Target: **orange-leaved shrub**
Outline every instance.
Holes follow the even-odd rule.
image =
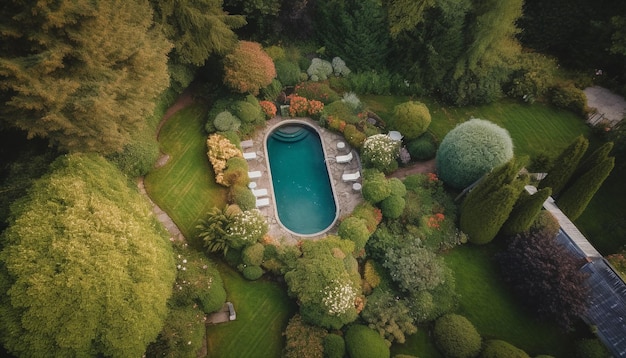
[[[254,95],[258,95],[260,89],[269,85],[276,76],[276,71],[273,61],[269,55],[264,51],[259,43],[247,41],[240,41],[235,50],[224,58],[224,83],[233,90],[240,93],[249,93]]]

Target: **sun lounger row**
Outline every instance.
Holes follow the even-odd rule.
[[[346,182],[359,180],[358,179],[360,178],[360,172],[358,171],[354,173],[344,173],[342,176],[342,180]]]
[[[252,171],[248,172],[248,177],[251,179],[256,179],[261,177],[262,175],[261,171],[257,171]]]
[[[269,203],[269,198],[265,197],[266,198],[257,198],[256,201],[256,207],[259,208],[269,206],[270,202]]]
[[[244,159],[249,160],[255,159],[257,158],[257,154],[254,152],[244,152],[243,155]]]
[[[353,157],[352,152],[347,153],[349,154],[344,155],[336,156],[336,163],[349,163],[352,159]]]

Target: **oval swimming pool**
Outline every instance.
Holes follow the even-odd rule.
[[[337,206],[325,157],[322,141],[316,129],[305,123],[299,122],[285,121],[269,132],[266,138],[266,147],[273,190],[276,212],[279,222],[288,230],[298,235],[311,236],[322,233],[333,225],[338,215]]]

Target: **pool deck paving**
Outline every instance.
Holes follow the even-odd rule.
[[[294,244],[303,239],[315,239],[323,237],[330,233],[336,233],[339,221],[350,214],[356,205],[363,200],[360,190],[353,190],[353,182],[345,182],[341,179],[343,174],[356,172],[360,168],[357,155],[349,163],[336,163],[334,158],[339,155],[346,155],[351,149],[342,136],[319,126],[316,121],[308,118],[292,118],[286,119],[279,116],[267,121],[267,125],[263,128],[256,131],[252,139],[252,147],[246,149],[247,152],[254,151],[257,157],[248,161],[249,171],[261,171],[261,177],[253,180],[256,184],[256,189],[263,188],[268,190],[269,206],[258,208],[267,218],[269,226],[269,234],[273,239],[285,244]],[[280,123],[294,120],[304,122],[314,127],[319,131],[323,144],[328,165],[330,170],[332,187],[337,199],[338,211],[338,219],[330,229],[317,235],[303,236],[295,234],[286,229],[278,220],[271,182],[271,173],[269,173],[269,165],[265,151],[265,139],[268,133]],[[344,143],[344,148],[338,148],[338,143]],[[355,182],[360,183],[360,179]]]

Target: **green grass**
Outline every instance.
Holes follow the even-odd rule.
[[[226,189],[215,183],[213,172],[206,155],[206,135],[203,128],[205,120],[206,109],[200,105],[193,105],[178,112],[167,121],[161,130],[159,140],[161,147],[161,151],[169,155],[170,159],[165,166],[151,171],[145,178],[146,189],[157,204],[170,215],[188,240],[192,240],[195,233],[195,226],[200,218],[212,207],[222,207],[226,202]]]
[[[554,325],[536,320],[525,310],[521,307],[520,303],[500,280],[497,266],[492,259],[496,247],[495,243],[485,246],[465,245],[456,248],[444,256],[445,263],[455,272],[457,292],[460,296],[460,302],[459,313],[468,318],[476,327],[484,339],[496,338],[504,340],[524,350],[532,356],[540,354],[547,354],[559,357],[572,356],[571,343],[577,338],[571,334],[565,334]]]
[[[236,271],[222,263],[220,267],[220,272],[224,280],[229,302],[233,302],[237,315],[237,320],[210,326],[207,330],[207,338],[208,357],[266,357],[270,358],[280,357],[285,343],[282,333],[286,327],[289,319],[296,311],[296,304],[286,296],[286,289],[276,283],[262,280],[256,281],[247,281]]]
[[[168,163],[162,167],[151,171],[145,179],[146,188],[155,202],[172,217],[188,241],[192,240],[197,222],[209,208],[216,206],[221,207],[226,203],[226,190],[214,182],[214,176],[206,155],[206,136],[203,128],[207,109],[200,105],[193,105],[178,112],[166,122],[161,131],[159,139],[162,151],[170,156]],[[287,296],[286,289],[273,282],[262,280],[250,282],[242,278],[240,274],[219,260],[216,264],[220,271],[230,301],[234,303],[237,311],[237,320],[213,326],[208,329],[208,357],[279,357],[284,343],[282,332],[286,326],[288,319],[295,311],[295,305]]]

